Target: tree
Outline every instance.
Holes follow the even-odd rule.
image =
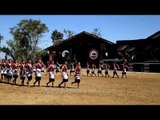
[[[4,38],[0,33],[0,49],[1,47],[1,40],[5,39]],[[1,53],[0,52],[0,54],[1,54]]]
[[[67,38],[71,37],[76,34],[74,31],[64,29],[63,33],[64,31],[64,33],[67,37]]]
[[[0,33],[0,48],[1,46],[1,40],[5,39],[4,38]]]
[[[7,43],[8,47],[4,46],[1,48],[1,51],[5,53],[7,57],[7,55],[8,55],[12,57],[13,59],[22,60],[23,59],[27,59],[27,54],[26,56],[27,52],[26,53],[25,48],[22,48],[18,46],[20,45],[16,44],[16,42],[12,40],[9,40],[5,43]]]
[[[35,55],[37,59],[41,58],[46,55],[48,55],[47,51],[46,50],[42,50],[40,47],[39,49]]]
[[[57,42],[62,41],[63,37],[63,33],[59,32],[55,29],[52,33],[51,35],[52,43],[55,44]]]
[[[10,27],[10,32],[13,36],[13,40],[6,41],[9,47],[9,49],[13,52],[12,54],[15,58],[19,60],[24,59],[24,60],[28,59],[32,59],[34,62],[35,55],[37,51],[38,47],[38,44],[43,36],[44,33],[47,32],[48,32],[48,28],[45,24],[38,20],[34,20],[31,19],[27,20],[22,20],[15,26],[11,28]]]
[[[6,58],[8,55],[12,57],[14,60],[14,55],[13,57],[12,52],[8,47],[2,46],[4,47],[0,48],[0,51],[4,52],[6,55],[5,54]]]
[[[91,33],[100,37],[101,37],[101,33],[100,28],[94,28],[92,33],[91,31]]]

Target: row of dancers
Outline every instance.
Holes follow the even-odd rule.
[[[39,87],[40,85],[41,77],[41,73],[44,72],[45,67],[46,69],[46,73],[47,71],[49,76],[49,80],[46,84],[47,86],[51,83],[52,83],[52,87],[54,87],[54,81],[55,81],[54,77],[55,73],[53,72],[61,72],[62,80],[62,81],[59,85],[60,88],[63,83],[65,88],[66,86],[67,81],[68,83],[67,61],[63,63],[65,64],[60,65],[59,63],[55,63],[57,64],[55,68],[54,61],[51,61],[47,67],[44,64],[41,60],[42,59],[37,60],[35,64],[32,64],[32,61],[30,60],[26,62],[24,60],[19,63],[15,60],[14,61],[8,60],[2,60],[1,65],[1,80],[5,81],[6,83],[10,83],[14,85],[16,85],[16,82],[20,72],[20,75],[21,85],[24,85],[25,78],[28,78],[28,81],[26,82],[27,86],[30,86],[30,82],[32,79],[32,74],[35,73],[35,81],[33,84],[33,86],[35,86],[37,82]],[[80,79],[82,75],[81,72],[81,66],[79,61],[76,65],[73,63],[70,64],[70,74],[71,76],[73,72],[76,80],[71,84],[77,83],[77,88],[79,88]],[[99,64],[98,70],[97,72],[99,77],[99,75],[103,76],[102,71],[104,68],[105,70],[105,76],[106,76],[110,77],[109,72],[110,66],[109,64],[105,64],[105,67],[103,64]],[[87,62],[87,67],[86,71],[87,75],[96,76],[95,71],[96,67],[95,64],[91,64],[90,66]],[[113,79],[115,76],[119,77],[119,76],[117,72],[119,69],[120,68],[118,64],[117,63],[113,63]],[[127,77],[126,72],[128,68],[128,67],[125,61],[122,65],[123,68],[122,73],[122,79],[124,76]],[[90,72],[91,69],[91,74]],[[13,77],[13,82],[12,80]],[[47,73],[46,74],[47,76]]]
[[[103,78],[104,75],[102,73],[104,69],[105,71],[105,77],[110,77],[109,73],[110,67],[110,65],[106,63],[107,64],[99,64],[97,70],[97,75],[96,75],[95,70],[96,72],[96,65],[94,63],[90,64],[87,62],[86,73],[88,77],[89,75],[92,76],[100,76],[100,74]],[[122,65],[122,78],[125,77],[127,78],[127,74],[126,73],[128,69],[129,71],[129,68],[126,61],[124,61],[124,63]],[[120,71],[120,67],[115,61],[113,64],[113,77],[114,79],[115,75],[118,77],[119,77],[118,72],[119,69]],[[71,63],[70,68],[70,75],[75,72],[74,69],[74,65],[75,64]]]
[[[21,85],[24,85],[25,78],[28,78],[28,81],[26,82],[27,86],[30,86],[30,82],[32,79],[32,74],[35,73],[35,81],[33,84],[33,86],[35,86],[37,82],[39,87],[40,85],[42,71],[43,73],[45,68],[46,67],[41,60],[42,59],[38,59],[34,65],[33,65],[31,60],[27,61],[21,61],[19,64],[15,59],[14,61],[8,60],[2,60],[1,65],[1,80],[5,82],[6,83],[16,85],[16,82],[19,75],[20,74]],[[62,82],[57,86],[61,87],[62,84],[64,84],[64,88],[66,87],[66,83],[68,82],[67,62],[67,61],[63,63],[60,67],[59,65],[59,71],[56,66],[55,68],[54,61],[50,61],[50,62],[46,69],[46,76],[48,72],[49,77],[49,81],[46,83],[47,87],[50,83],[52,83],[52,87],[54,87],[55,75],[55,73],[53,72],[61,72],[62,80]],[[79,61],[75,68],[75,81],[70,84],[72,84],[77,83],[77,88],[79,88],[80,79],[81,73],[81,66]],[[13,77],[13,81],[12,79]],[[56,68],[56,71],[55,70]]]

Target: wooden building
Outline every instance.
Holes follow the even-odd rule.
[[[132,40],[125,40],[117,41],[116,46],[117,44],[117,48],[118,58],[122,58],[123,57],[127,58],[130,64],[134,65],[133,69],[136,71],[147,71],[160,72],[160,38],[160,31],[159,31],[154,34],[144,39]]]
[[[93,62],[97,65],[101,60],[109,58],[110,59],[114,59],[117,53],[116,51],[116,47],[115,43],[109,41],[103,38],[97,36],[93,34],[84,31],[67,39],[57,43],[45,49],[50,52],[50,55],[49,60],[60,61],[58,62],[63,63],[65,59],[71,62],[76,61],[80,61],[82,65],[82,66],[86,66],[86,62]]]

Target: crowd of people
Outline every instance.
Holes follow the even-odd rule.
[[[58,87],[62,87],[62,83],[63,85],[63,87],[66,88],[66,84],[68,81],[68,64],[66,60],[62,65],[57,62],[55,64],[54,61],[50,61],[50,62],[47,66],[39,59],[33,64],[31,60],[25,61],[23,60],[19,62],[15,60],[14,61],[9,59],[10,60],[2,60],[0,64],[1,68],[1,82],[7,83],[8,84],[17,85],[17,78],[19,77],[21,81],[21,85],[24,86],[25,79],[27,79],[26,86],[30,87],[30,81],[34,78],[31,76],[35,76],[33,86],[35,86],[37,82],[39,88],[41,84],[41,77],[43,72],[46,76],[48,73],[48,77],[49,81],[46,84],[46,86],[49,86],[50,82],[52,85],[52,87],[54,87],[55,77],[55,73],[61,72],[62,82],[58,84]],[[96,65],[94,63],[90,64],[87,62],[86,67],[86,72],[87,76],[101,76],[110,77],[109,71],[110,69],[110,65],[108,64],[99,64],[98,67],[96,67]],[[81,79],[82,75],[81,70],[82,70],[80,62],[72,63],[74,62],[70,63],[70,75],[74,75],[74,82],[71,82],[71,84],[77,84],[77,88],[79,88],[79,86]],[[115,62],[113,64],[113,79],[115,76],[119,77],[118,72],[120,69],[119,65]],[[122,65],[122,79],[124,76],[127,77],[126,72],[128,68],[126,61],[124,61],[124,62]],[[103,75],[103,70],[105,71],[105,75]],[[97,75],[95,72],[97,68],[97,71]]]

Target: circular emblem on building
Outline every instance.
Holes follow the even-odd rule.
[[[91,51],[90,49],[89,55],[90,59],[94,60],[98,58],[98,51],[94,49],[92,49]]]
[[[66,54],[69,54],[69,51],[68,50],[64,50],[62,53],[62,57],[66,57]]]

